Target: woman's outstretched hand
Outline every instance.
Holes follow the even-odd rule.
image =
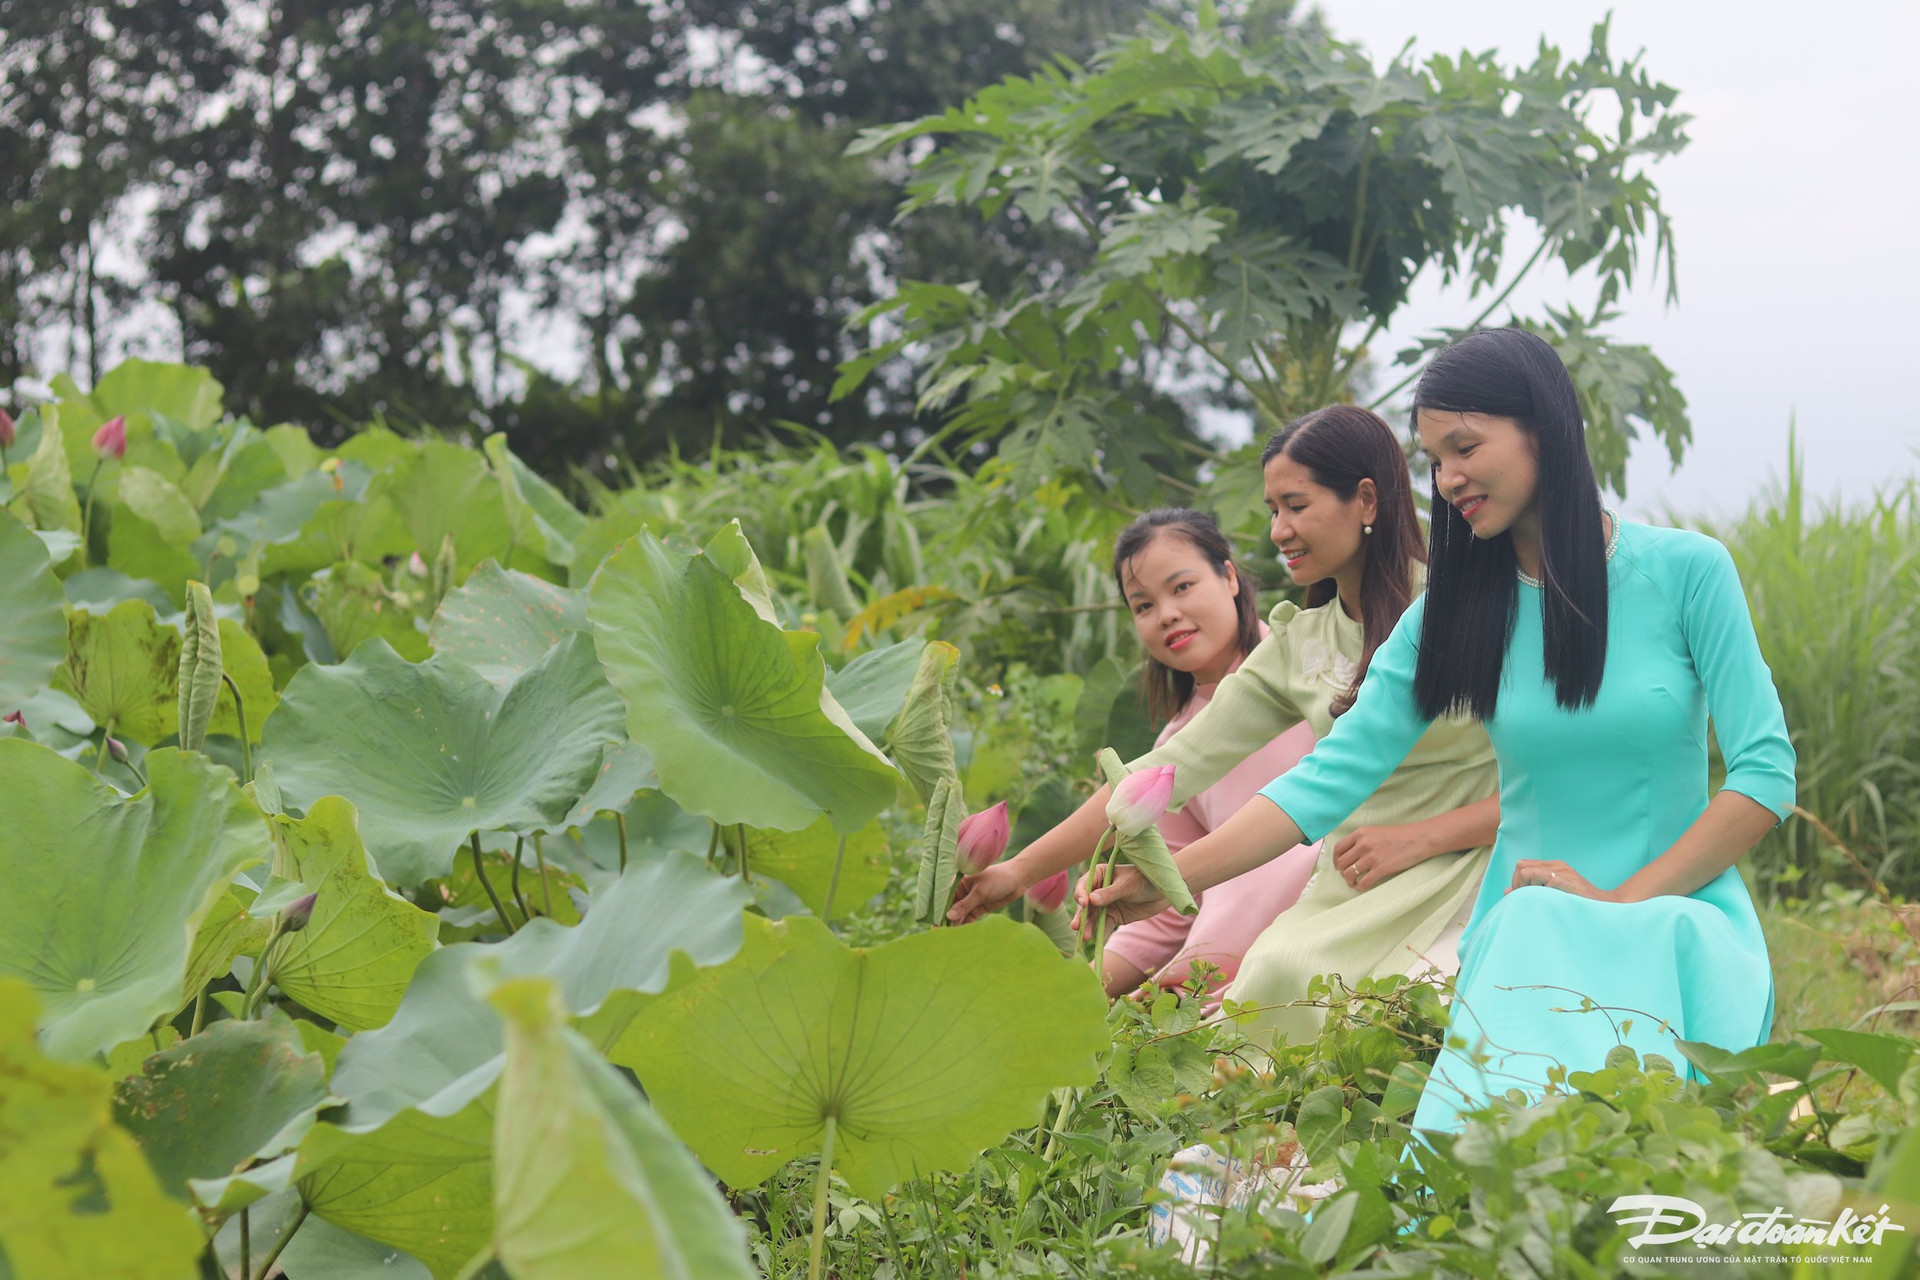
[[[1516,863],[1514,875],[1508,890],[1537,885],[1601,901],[1616,902],[1632,901],[1616,892],[1598,888],[1564,861],[1520,859]]]
[[[950,924],[966,924],[1009,905],[1032,885],[1012,858],[995,864],[976,874],[964,876],[958,880],[955,899],[946,916]]]
[[[1097,908],[1105,908],[1109,927],[1151,917],[1166,909],[1168,901],[1140,871],[1132,866],[1123,865],[1113,868],[1112,883],[1102,883],[1108,869],[1104,866],[1096,866],[1082,877],[1075,890],[1075,900],[1078,906],[1070,926],[1084,938],[1092,938],[1099,916]]]

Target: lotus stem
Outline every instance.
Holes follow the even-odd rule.
[[[836,1118],[830,1114],[826,1117],[819,1169],[815,1191],[810,1249],[809,1280],[820,1280],[832,1161],[836,1134]]]
[[[243,1278],[251,1276],[250,1207],[243,1207],[240,1211],[239,1233],[240,1237],[240,1273]]]
[[[737,842],[737,864],[739,874],[744,884],[751,885],[748,861],[748,852],[744,824],[735,824],[734,835]]]
[[[1097,976],[1103,974],[1104,947],[1108,931],[1109,907],[1101,906],[1099,912],[1092,963]],[[1109,828],[1109,834],[1114,837],[1104,865],[1105,871],[1100,882],[1102,888],[1111,883],[1112,871],[1117,859],[1119,841],[1117,829]]]
[[[524,922],[530,923],[532,916],[531,910],[520,888],[521,860],[525,842],[524,836],[517,836],[514,854],[514,862],[511,874],[510,887],[511,896],[522,912]]]
[[[294,1216],[264,1259],[257,1275],[253,1276],[251,1280],[266,1280],[281,1253],[303,1224],[310,1211],[310,1207],[303,1198]],[[247,1279],[243,1266],[243,1280]]]
[[[207,987],[203,987],[194,1000],[194,1012],[189,1034],[189,1038],[200,1033],[204,1028],[210,1000]]]
[[[535,831],[532,838],[539,873],[544,912],[550,918],[554,915],[547,865],[544,857],[541,832]]]
[[[830,921],[832,908],[840,879],[848,837],[843,833],[840,837],[828,889],[822,907],[821,918],[824,923]]]
[[[485,873],[477,828],[470,835],[470,845],[473,867],[479,882],[510,936],[517,931],[508,913]]]
[[[253,774],[248,727],[244,707],[244,701],[236,682],[222,669],[221,679],[234,698],[242,761],[241,786],[248,785],[253,779]]]
[[[711,830],[709,844],[706,856],[708,863],[712,864],[719,846],[721,837],[721,829],[719,824],[710,819]]]
[[[108,752],[108,742],[111,737],[114,724],[114,719],[110,718],[102,727],[102,737],[99,749],[95,757],[94,770],[96,776],[101,775]]]
[[[618,868],[620,873],[624,875],[628,860],[628,838],[626,822],[624,812],[616,810],[614,814],[618,836],[619,859]],[[711,849],[708,856],[711,857]]]
[[[90,567],[89,544],[92,511],[98,476],[104,465],[105,457],[99,457],[89,479],[86,501],[84,505],[79,551],[81,570]]]

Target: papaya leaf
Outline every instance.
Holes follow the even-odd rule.
[[[132,1137],[113,1123],[109,1074],[90,1064],[61,1064],[44,1057],[34,1037],[35,1023],[44,1021],[29,990],[19,982],[0,979],[0,1098],[0,1253],[11,1276],[107,1276],[119,1280],[173,1280],[193,1274],[205,1240],[191,1209],[167,1196]]]
[[[513,683],[498,689],[465,664],[441,655],[419,664],[407,663],[381,640],[369,641],[339,666],[308,665],[295,674],[266,728],[264,743],[286,805],[302,810],[325,795],[342,795],[358,808],[360,832],[390,883],[409,885],[449,873],[457,847],[475,830],[555,830],[595,780],[605,746],[621,737],[622,707],[602,676],[590,636],[574,632]]]
[[[1038,1119],[1042,1100],[1055,1088],[1090,1084],[1109,1040],[1100,985],[1086,965],[1062,958],[1040,932],[998,916],[968,927],[920,932],[871,949],[847,949],[819,920],[797,915],[775,923],[749,916],[740,956],[716,968],[698,970],[676,957],[673,985],[645,1005],[607,1056],[635,1070],[657,1110],[710,1168],[733,1187],[754,1186],[792,1160],[819,1151],[829,1117],[837,1124],[834,1163],[856,1194],[874,1200],[903,1178],[963,1167],[983,1148]]]
[[[760,1273],[749,1263],[745,1230],[702,1170],[629,1083],[566,1026],[566,1009],[552,978],[524,978],[503,983],[489,998],[506,1022],[506,1055],[494,1141],[494,1247],[515,1280],[569,1280],[583,1276],[679,1276],[718,1280],[749,1280]]]
[[[662,790],[684,807],[721,823],[797,830],[827,812],[838,831],[856,832],[893,800],[899,775],[826,691],[817,634],[784,632],[760,615],[736,579],[758,569],[737,558],[745,541],[724,531],[706,555],[675,554],[644,530],[606,559],[589,590],[588,614],[608,677],[626,703],[628,735],[652,754]]]
[[[53,573],[46,548],[40,537],[0,509],[0,707],[9,713],[47,687],[66,654],[66,628],[63,588]]]
[[[14,889],[0,898],[0,976],[26,981],[41,1001],[42,1030],[49,1055],[65,1059],[106,1051],[178,1009],[195,935],[239,869],[263,860],[268,851],[261,817],[227,770],[202,757],[168,748],[152,751],[144,758],[150,785],[133,797],[122,797],[84,767],[26,740],[0,739],[0,831],[0,870]]]
[[[273,960],[273,980],[287,996],[351,1032],[385,1025],[398,1007],[415,969],[437,946],[439,919],[394,893],[380,880],[361,841],[353,804],[335,795],[316,800],[303,820],[280,815],[269,819],[275,846],[273,874],[302,884],[317,895],[305,930],[282,937]]]

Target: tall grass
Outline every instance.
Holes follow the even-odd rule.
[[[1707,528],[1732,551],[1751,604],[1762,650],[1774,676],[1798,756],[1799,802],[1833,828],[1892,889],[1909,897],[1920,894],[1920,479],[1891,485],[1867,505],[1809,504],[1799,457],[1794,453],[1785,479],[1734,522]],[[1756,848],[1750,864],[1759,887],[1777,897],[1812,897],[1825,881],[1860,887],[1861,875],[1806,821],[1791,817]]]

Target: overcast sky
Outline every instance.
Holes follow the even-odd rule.
[[[1629,466],[1629,514],[1732,514],[1784,471],[1790,418],[1796,417],[1811,490],[1860,500],[1891,477],[1920,475],[1920,235],[1920,113],[1911,62],[1920,43],[1920,0],[1837,0],[1821,5],[1691,0],[1614,0],[1611,48],[1617,58],[1645,49],[1645,68],[1681,91],[1676,107],[1693,115],[1690,146],[1652,170],[1678,234],[1680,300],[1669,309],[1654,288],[1627,299],[1615,334],[1649,344],[1673,369],[1690,406],[1696,440],[1676,473],[1657,444],[1636,449]],[[1610,6],[1562,0],[1320,0],[1335,32],[1384,61],[1412,36],[1418,52],[1500,49],[1506,61],[1530,60],[1542,34],[1572,56],[1585,54],[1590,27]],[[1471,319],[1481,306],[1423,279],[1381,350],[1391,357],[1414,333]],[[1571,296],[1590,306],[1592,288],[1544,273],[1518,290],[1512,303],[1526,315]]]

